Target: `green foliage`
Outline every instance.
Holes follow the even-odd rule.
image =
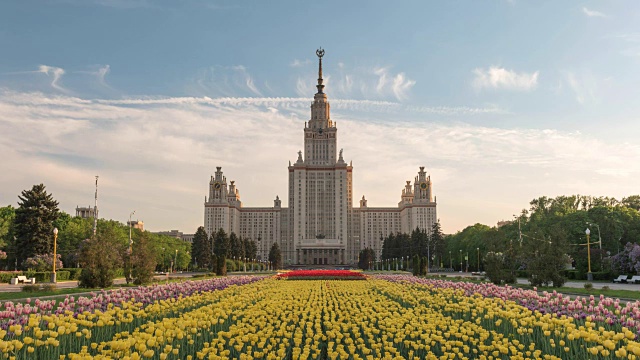
[[[490,281],[496,284],[515,283],[516,279],[514,270],[512,266],[511,257],[509,253],[502,253],[488,252],[484,258],[486,274]]]
[[[583,285],[585,289],[589,290],[593,289],[593,284],[589,282],[585,282],[587,283],[583,283],[585,284]]]
[[[216,265],[217,263],[216,269],[216,273],[220,276],[226,276],[227,274],[226,260],[225,256],[216,256]]]
[[[274,242],[271,247],[269,253],[268,259],[274,268],[275,269],[281,269],[282,267],[282,255],[279,246],[276,241]]]
[[[106,227],[100,230],[95,238],[85,240],[82,245],[81,250],[81,264],[83,269],[80,278],[79,287],[94,288],[103,288],[112,286],[114,278],[117,276],[118,269],[122,269],[124,256],[128,248],[128,239],[120,233],[113,227]]]
[[[51,194],[47,193],[43,184],[33,186],[31,190],[24,190],[19,197],[18,207],[15,212],[14,228],[16,238],[17,238],[12,250],[17,255],[19,265],[26,259],[40,254],[53,253],[53,236],[54,222],[58,219],[59,215],[58,202],[54,200]]]
[[[191,252],[191,256],[197,268],[212,268],[211,261],[212,248],[211,243],[207,234],[204,227],[200,226],[194,235],[192,245]]]
[[[375,251],[372,249],[367,247],[367,248],[361,250],[359,254],[358,268],[362,269],[363,270],[370,270],[371,268],[371,263],[375,261]]]
[[[427,257],[425,256],[426,257],[422,257],[420,261],[420,270],[419,275],[426,275],[428,272],[429,271],[428,266],[429,263]]]
[[[61,271],[65,271],[69,272],[69,280],[79,280],[82,269],[80,268],[62,268]]]
[[[131,271],[134,284],[138,285],[151,283],[153,276],[153,272],[156,267],[156,259],[153,248],[152,248],[149,237],[149,233],[143,232],[137,241],[133,243],[133,251],[131,255],[131,263],[132,269]]]
[[[249,259],[256,259],[257,257],[257,244],[254,240],[250,239],[245,239],[244,243],[245,249],[245,257]]]
[[[5,247],[13,241],[13,229],[16,209],[9,205],[5,207],[0,207],[0,248],[4,249]]]
[[[420,259],[420,258],[417,253],[413,256],[412,271],[413,275],[416,276],[420,275],[421,268]]]

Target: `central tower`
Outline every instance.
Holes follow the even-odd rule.
[[[330,116],[330,105],[325,94],[322,73],[322,59],[325,53],[321,48],[316,51],[319,61],[317,92],[311,105],[311,116],[304,128],[304,158],[301,150],[295,163],[289,167],[289,185],[290,243],[285,245],[285,251],[293,252],[296,264],[344,264],[354,256],[355,247],[351,240],[350,225],[352,202],[352,167],[345,162],[342,156],[342,149],[337,156],[337,128]]]

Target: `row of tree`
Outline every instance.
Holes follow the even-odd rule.
[[[499,226],[490,227],[480,224],[470,226],[446,238],[447,248],[445,258],[454,269],[484,270],[498,282],[514,281],[516,274],[526,274],[533,285],[548,284],[561,285],[564,281],[567,267],[575,266],[577,277],[585,278],[588,268],[586,245],[587,241],[586,228],[590,229],[591,265],[592,272],[604,279],[610,278],[615,272],[633,268],[633,251],[625,249],[625,244],[640,244],[640,195],[628,196],[620,201],[613,198],[575,195],[552,198],[542,197],[530,201],[529,207],[509,221],[501,222]],[[614,258],[617,265],[612,267]]]
[[[410,234],[396,233],[398,234],[390,234],[385,238],[381,237],[382,243],[382,248],[380,260],[398,259],[403,258],[408,259],[416,255],[420,257],[431,258],[431,267],[438,267],[439,263],[435,260],[442,257],[446,249],[445,237],[441,228],[439,220],[432,227],[429,232],[417,228]],[[375,258],[373,261],[379,260]]]
[[[190,244],[173,237],[132,229],[133,251],[129,249],[129,227],[117,221],[98,219],[96,236],[93,232],[93,219],[85,219],[78,217],[72,217],[58,208],[58,204],[42,183],[20,193],[17,209],[11,206],[0,207],[0,246],[5,269],[30,269],[40,271],[50,271],[53,259],[54,228],[58,228],[57,245],[58,267],[83,267],[81,283],[89,287],[100,287],[111,282],[116,273],[124,273],[129,281],[141,283],[148,282],[152,276],[154,270],[164,270],[189,267],[191,259]]]
[[[227,271],[226,266],[226,259],[233,258],[238,260],[247,259],[250,261],[255,261],[257,257],[257,245],[255,240],[238,237],[233,231],[229,235],[221,228],[217,231],[209,236],[203,226],[199,227],[194,235],[191,250],[191,256],[196,267],[212,269],[219,275],[225,275]],[[275,241],[271,246],[268,259],[272,266],[277,269],[282,267],[282,256],[278,245]]]

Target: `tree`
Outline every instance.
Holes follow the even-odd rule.
[[[274,269],[281,269],[282,267],[282,257],[281,252],[279,246],[276,241],[274,242],[271,247],[269,253],[269,260],[272,264]]]
[[[117,229],[110,227],[101,228],[97,236],[83,241],[80,252],[82,269],[79,283],[79,287],[92,288],[103,288],[112,286],[118,269],[122,266],[124,255],[128,248],[128,239],[118,235]]]
[[[257,245],[255,241],[255,240],[250,239],[246,239],[245,246],[245,257],[249,259],[256,259],[257,257]]]
[[[556,227],[548,229],[544,234],[540,229],[535,238],[531,237],[527,242],[526,261],[526,269],[529,270],[529,281],[532,286],[537,286],[553,284],[554,287],[561,287],[567,279],[562,276],[561,271],[565,269],[568,257],[566,253],[568,243],[566,238],[566,234],[562,228]]]
[[[153,273],[156,266],[156,257],[149,239],[149,233],[145,231],[141,235],[133,244],[133,252],[131,256],[132,276],[134,284],[140,285],[150,283],[153,278]]]
[[[5,207],[0,207],[0,248],[4,248],[13,241],[13,229],[16,209],[10,205]]]
[[[231,251],[230,255],[235,258],[238,259],[244,257],[244,242],[241,238],[237,237],[235,233],[231,233],[230,237],[229,238],[230,243]]]
[[[216,256],[216,271],[215,271],[217,275],[226,276],[226,259],[229,255],[230,251],[230,242],[229,237],[221,227],[215,235],[214,242],[214,253]]]
[[[445,237],[442,231],[439,219],[434,223],[431,230],[430,239],[430,243],[431,251],[430,255],[435,258],[439,258],[442,259],[444,255],[446,248]]]
[[[194,261],[196,265],[201,268],[211,268],[211,257],[212,253],[211,242],[204,228],[205,227],[200,226],[194,235],[191,250],[191,257]]]
[[[412,267],[412,272],[414,276],[416,276],[420,275],[421,269],[420,258],[418,254],[417,253],[413,256]]]
[[[371,263],[375,261],[375,254],[374,250],[368,247],[366,248],[361,250],[359,254],[358,268],[359,268],[363,270],[370,270],[371,268]]]
[[[14,248],[19,264],[27,258],[42,254],[52,253],[53,249],[53,234],[54,222],[58,219],[59,213],[58,202],[53,199],[52,195],[47,193],[44,184],[33,185],[32,190],[23,190],[19,197],[18,208],[16,209],[14,226],[16,238],[16,242]]]

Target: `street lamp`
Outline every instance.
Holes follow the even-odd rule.
[[[477,247],[477,254],[478,262],[477,271],[480,272],[480,256],[479,247]]]
[[[593,275],[591,271],[590,251],[590,231],[588,227],[585,232],[587,239],[587,244],[586,244],[588,252],[588,266],[587,281],[593,281]]]
[[[56,271],[57,253],[56,255],[57,249],[57,241],[58,229],[54,227],[53,232],[54,236],[53,257],[53,262],[52,260],[53,265],[53,269],[51,278],[52,283],[57,283]]]
[[[460,254],[460,273],[462,273],[463,267],[462,251],[461,249],[459,250]]]
[[[176,249],[175,252],[175,260],[174,262],[176,269],[177,272],[177,261],[178,249]]]
[[[132,246],[133,242],[132,237],[132,217],[135,213],[135,209],[134,211],[130,213],[129,222],[129,248],[128,252],[130,265],[129,268],[129,273],[127,278],[126,279],[127,284],[131,281],[132,277]]]
[[[449,251],[450,259],[450,267],[452,270],[453,272],[452,261],[452,251]]]
[[[603,271],[603,257],[602,246],[602,242],[600,230],[599,225],[595,223],[591,223],[587,222],[588,225],[595,225],[597,228],[598,232],[598,236],[599,242],[598,240],[599,246],[601,262],[600,263],[601,267],[601,271]]]

